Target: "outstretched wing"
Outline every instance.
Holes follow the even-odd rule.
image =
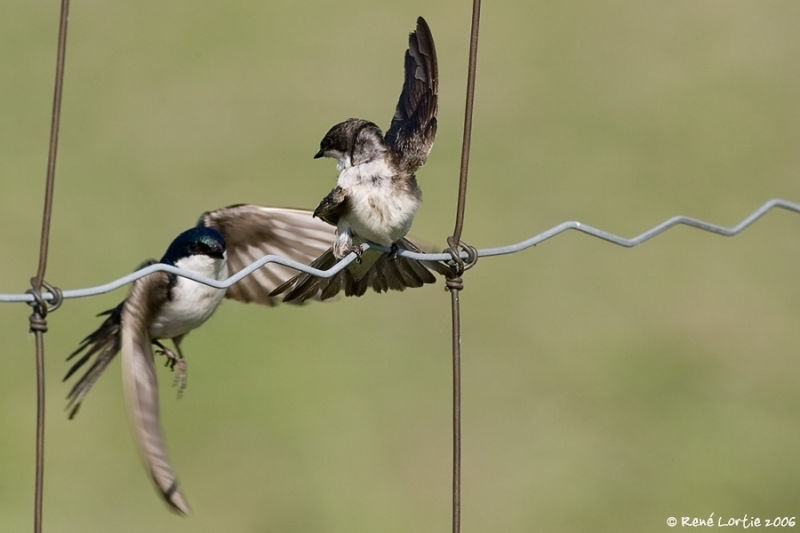
[[[438,94],[438,71],[436,53],[433,38],[427,22],[419,16],[415,31],[409,35],[409,46],[405,55],[405,80],[392,122],[385,136],[387,143],[391,148],[401,167],[411,174],[425,163],[432,147],[437,129]]]
[[[246,204],[239,204],[204,213],[198,221],[198,225],[214,228],[221,232],[225,238],[228,257],[228,272],[233,274],[264,256],[270,254],[285,257],[307,265],[329,248],[335,236],[335,228],[312,216],[311,212],[306,210],[268,207]],[[280,300],[269,296],[270,292],[297,273],[285,266],[270,263],[231,286],[225,296],[244,302],[254,302],[272,306]]]
[[[189,507],[178,487],[177,478],[168,460],[160,419],[157,380],[150,338],[147,326],[153,318],[153,310],[158,309],[167,298],[169,279],[167,273],[157,272],[135,281],[122,310],[121,349],[122,370],[125,398],[140,453],[163,498],[176,510],[188,515]]]

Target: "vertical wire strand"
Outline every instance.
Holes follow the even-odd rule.
[[[46,180],[38,265],[36,275],[31,281],[36,299],[36,303],[31,321],[31,329],[35,336],[36,354],[36,375],[37,397],[36,422],[36,455],[34,509],[34,533],[42,533],[42,520],[44,477],[45,414],[44,334],[47,328],[44,318],[47,313],[47,304],[41,296],[42,287],[46,285],[45,278],[47,263],[54,188],[54,183],[64,71],[69,0],[61,0],[55,79]]]
[[[40,244],[39,262],[36,277],[39,286],[44,280],[48,255],[50,226],[51,222],[55,172],[59,130],[65,59],[67,26],[68,20],[69,0],[62,0],[59,27],[55,80],[47,169],[45,194]]]
[[[44,332],[39,331],[35,332],[36,354],[36,383],[37,389],[36,432],[36,457],[35,480],[34,511],[34,533],[41,533],[42,529],[42,522],[44,467],[44,414],[45,398],[44,387],[45,383],[44,374],[44,341],[43,336]]]
[[[460,350],[460,317],[459,290],[450,290],[452,313],[452,371],[453,385],[452,412],[453,420],[452,424],[453,436],[452,494],[452,533],[460,533],[461,509],[461,373]]]
[[[464,123],[460,166],[458,200],[455,225],[453,232],[453,239],[457,244],[460,240],[463,227],[470,153],[475,84],[481,0],[473,0],[473,5],[469,51],[468,71]]]
[[[448,240],[453,258],[453,275],[448,278],[448,288],[451,295],[452,337],[452,376],[453,380],[452,413],[453,447],[452,456],[452,533],[460,533],[461,527],[461,361],[460,292],[463,287],[461,276],[466,265],[459,256],[464,218],[470,152],[476,69],[481,0],[473,0],[464,122],[456,218],[453,234]],[[477,258],[473,249],[469,252],[472,265]]]

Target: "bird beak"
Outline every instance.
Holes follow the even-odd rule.
[[[321,149],[312,157],[315,159],[317,159],[322,157],[325,155],[323,150]]]

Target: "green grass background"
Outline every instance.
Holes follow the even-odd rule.
[[[508,532],[663,531],[667,516],[767,516],[800,514],[798,282],[800,217],[775,211],[733,240],[679,227],[635,249],[623,249],[573,232],[514,256],[485,259],[466,275],[463,296],[463,530]],[[434,152],[418,176],[425,195],[412,234],[438,247],[453,228],[470,12],[469,2],[154,2],[73,2],[48,279],[64,289],[91,286],[127,273],[146,257],[159,257],[173,236],[205,210],[237,202],[313,208],[335,181],[334,162],[311,159],[328,127],[351,115],[389,123],[402,80],[402,53],[417,14],[426,16],[435,35],[440,65],[440,127]],[[205,328],[188,336],[189,390],[179,402],[161,371],[163,415],[171,457],[195,514],[186,519],[174,515],[159,501],[134,449],[122,401],[118,364],[98,383],[74,422],[63,415],[65,357],[99,321],[93,315],[123,299],[125,291],[67,303],[50,317],[47,347],[47,421],[45,530],[53,532],[392,532],[449,530],[450,493],[450,300],[440,284],[419,290],[275,310],[226,302]],[[464,239],[479,247],[512,243],[571,218],[630,237],[678,213],[732,225],[771,196],[800,201],[800,4],[793,2],[693,1],[529,2],[486,2],[483,11],[470,182]],[[0,11],[0,292],[23,292],[36,266],[58,17],[57,3],[9,0]],[[31,528],[34,454],[34,358],[25,305],[0,304],[0,531],[25,531]]]

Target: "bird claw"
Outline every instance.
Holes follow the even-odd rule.
[[[349,252],[355,253],[356,257],[356,262],[360,264],[362,263],[362,259],[363,251],[360,246],[352,246],[349,250]]]
[[[177,387],[177,397],[181,398],[187,386],[187,377],[188,379],[187,366],[185,359],[179,359],[176,363],[177,368],[173,381],[173,387]]]
[[[175,373],[172,385],[178,389],[177,394],[178,398],[182,397],[183,393],[187,386],[187,380],[188,374],[186,361],[179,355],[177,355],[171,350],[163,346],[155,352],[156,354],[165,356],[165,362],[164,366],[168,368]]]

